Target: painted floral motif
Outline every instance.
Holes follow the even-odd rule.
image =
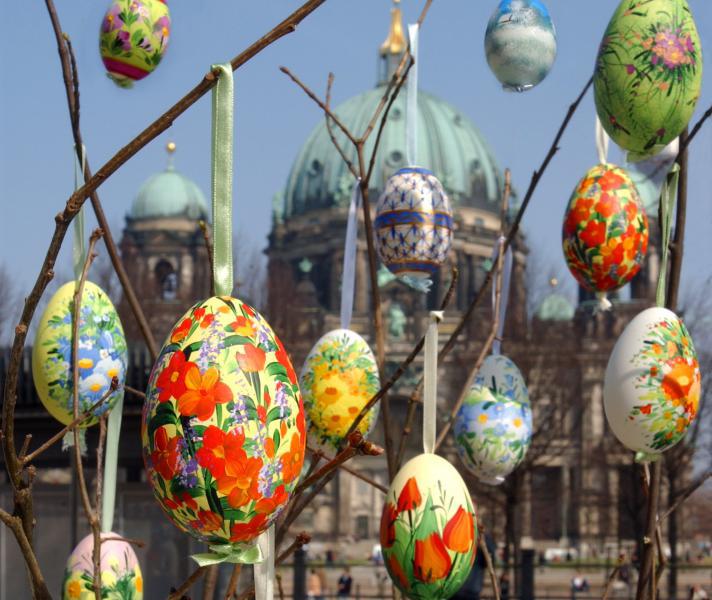
[[[452,239],[452,212],[449,199],[442,185],[430,170],[414,167],[402,168],[388,180],[384,191],[379,199],[375,223],[377,248],[381,260],[393,274],[424,278],[433,275],[447,259]]]
[[[701,390],[701,376],[698,360],[690,335],[680,319],[670,318],[651,324],[639,352],[632,357],[632,365],[645,370],[636,378],[635,387],[640,391],[638,395],[639,404],[634,405],[627,418],[642,425],[647,432],[647,443],[654,450],[663,451],[680,441],[697,415]]]
[[[605,33],[599,51],[594,80],[597,111],[604,127],[611,137],[623,148],[644,156],[654,155],[682,132],[692,116],[699,96],[702,76],[702,54],[699,36],[687,2],[683,0],[622,0]]]
[[[113,377],[117,377],[120,383],[124,381],[127,363],[127,347],[122,326],[115,308],[106,294],[92,282],[85,282],[82,299],[78,332],[79,402],[79,414],[86,412],[109,391]],[[64,424],[70,423],[74,418],[72,372],[72,323],[75,283],[69,282],[60,288],[52,298],[41,318],[33,347],[32,364],[33,379],[40,399],[51,415]],[[83,422],[85,427],[96,423],[99,416],[110,409],[116,401],[121,390],[111,394],[94,412],[95,417]]]
[[[235,298],[213,297],[192,307],[170,333],[150,377],[142,424],[142,437],[146,467],[157,499],[166,513],[177,526],[202,541],[213,543],[234,543],[250,541],[274,522],[286,505],[300,475],[304,459],[306,432],[304,412],[295,372],[282,344],[263,317],[248,305]]]
[[[568,267],[581,286],[593,292],[604,292],[618,289],[630,281],[641,268],[648,248],[648,221],[637,191],[626,171],[613,165],[600,164],[590,170],[577,186],[572,195],[565,216],[562,234],[563,251]]]
[[[110,77],[118,84],[129,88],[133,81],[142,79],[156,68],[163,57],[169,41],[171,24],[167,4],[162,0],[113,0],[103,19],[100,32],[100,48],[102,59]]]
[[[101,598],[108,600],[143,600],[143,577],[135,554],[129,543],[114,540],[103,542],[101,546]],[[91,533],[81,541],[69,557],[62,586],[62,600],[93,600],[95,596],[93,588],[93,563],[92,559],[93,539]],[[101,537],[121,537],[114,533],[104,533]]]
[[[327,333],[319,340],[306,358],[300,378],[310,433],[316,445],[328,445],[333,449],[337,448],[358,414],[380,387],[378,371],[374,356],[366,341],[353,331],[340,329]],[[379,409],[374,406],[360,423],[358,428],[365,436],[371,431],[377,419]]]
[[[477,534],[475,513],[466,486],[453,466],[442,458],[431,454],[423,454],[408,462],[396,476],[388,492],[381,520],[380,539],[386,567],[395,585],[409,598],[416,600],[438,600],[451,597],[463,584],[469,573],[475,557]]]

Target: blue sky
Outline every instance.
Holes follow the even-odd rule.
[[[390,2],[386,0],[329,0],[296,30],[239,70],[236,76],[236,126],[235,227],[250,244],[263,249],[270,224],[271,197],[284,186],[292,161],[309,132],[321,117],[318,108],[277,69],[284,64],[321,94],[329,71],[336,73],[335,104],[376,84],[377,50],[388,30]],[[474,121],[490,144],[501,166],[512,168],[514,185],[524,191],[533,170],[539,165],[566,110],[591,73],[598,43],[617,1],[550,0],[547,4],[558,31],[559,54],[552,73],[537,89],[522,95],[504,93],[487,67],[482,41],[488,18],[497,4],[495,0],[443,0],[434,2],[421,34],[420,86],[456,105]],[[0,23],[0,66],[4,78],[0,98],[0,182],[5,210],[0,221],[0,261],[11,271],[23,295],[27,293],[39,270],[53,227],[53,217],[63,206],[73,187],[72,142],[56,47],[43,1],[18,2]],[[105,75],[98,53],[98,28],[108,3],[84,0],[55,0],[62,22],[77,52],[81,90],[82,127],[91,165],[95,170],[199,80],[210,64],[230,59],[301,3],[291,0],[212,0],[206,3],[169,1],[173,22],[172,41],[165,59],[156,72],[129,90],[118,89]],[[573,291],[559,248],[561,220],[571,189],[596,159],[593,100],[588,95],[563,139],[562,148],[539,186],[523,225],[542,277],[559,270]],[[99,191],[116,238],[120,238],[123,219],[142,181],[165,166],[165,142],[177,142],[176,167],[209,193],[210,153],[210,100],[207,96],[175,122],[174,126],[118,171]],[[706,245],[712,220],[712,123],[708,124],[692,146],[688,240],[683,275],[683,286],[708,277],[712,272]],[[712,44],[712,1],[690,0],[707,52]],[[402,0],[406,21],[415,21],[423,3],[412,0]],[[70,242],[61,253],[58,271],[68,278],[71,272]],[[712,88],[707,77],[695,120],[712,102]],[[613,146],[608,157],[614,162],[621,161],[621,153]]]

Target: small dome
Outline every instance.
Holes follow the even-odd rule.
[[[546,321],[569,321],[573,319],[576,310],[570,300],[561,294],[551,293],[546,297],[537,310],[535,315],[539,320]]]
[[[421,91],[418,95],[418,144],[416,165],[430,169],[444,186],[454,206],[472,206],[499,213],[501,174],[492,153],[482,135],[472,122],[454,106],[430,94]],[[297,156],[288,179],[281,207],[276,207],[276,217],[281,220],[315,210],[348,205],[354,180],[346,165],[332,144],[323,118],[312,132]],[[371,181],[375,192],[383,189],[387,178],[406,164],[406,94],[405,89],[394,102],[381,140]],[[334,110],[340,119],[356,136],[363,133],[384,93],[384,86],[380,85],[373,89],[351,98]],[[356,161],[355,150],[335,124],[333,130],[338,141],[352,162]],[[376,136],[375,131],[368,139],[365,149],[365,156],[370,156]]]
[[[169,167],[164,171],[151,176],[141,187],[132,205],[129,217],[133,219],[145,219],[167,217],[178,217],[182,216],[193,220],[206,219],[208,214],[207,204],[204,195],[198,186],[191,180]]]

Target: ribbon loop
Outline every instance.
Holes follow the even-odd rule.
[[[341,314],[340,316],[342,329],[349,329],[352,317],[355,283],[355,267],[357,251],[358,225],[358,212],[361,206],[361,202],[360,179],[354,183],[348,215],[344,252],[342,275],[341,306]]]
[[[110,413],[108,419],[107,437],[104,470],[104,480],[102,497],[101,532],[111,532],[113,528],[113,523],[115,508],[118,456],[124,397],[124,391],[122,387],[117,393],[117,400]]]
[[[431,311],[429,315],[429,324],[426,334],[424,348],[424,383],[423,430],[423,445],[424,453],[431,454],[435,452],[436,434],[437,382],[438,350],[438,324],[443,318],[443,311]]]
[[[672,217],[677,199],[680,166],[676,162],[670,170],[663,185],[660,203],[660,214],[662,238],[661,242],[662,254],[656,292],[656,303],[660,308],[665,306],[667,287],[667,275],[670,241],[672,229]]]
[[[263,559],[262,551],[257,543],[240,543],[234,544],[209,545],[210,552],[192,555],[191,557],[200,567],[223,563],[244,564],[255,564],[261,562]]]
[[[232,225],[233,150],[234,93],[233,72],[230,62],[211,66],[213,70],[219,70],[219,75],[212,93],[212,199],[213,221],[213,278],[215,293],[219,296],[228,296],[232,294],[233,288]]]
[[[73,246],[72,251],[73,269],[77,285],[80,280],[84,265],[86,261],[86,243],[84,235],[84,208],[82,207],[74,218],[73,229]],[[75,144],[74,161],[74,189],[76,190],[84,184],[84,177],[86,161],[86,150],[83,144],[79,150]]]
[[[417,133],[418,107],[418,48],[419,24],[408,24],[408,29],[410,45],[410,53],[414,62],[408,74],[407,91],[406,118],[406,158],[409,166],[413,166],[417,165],[417,155],[418,137]]]
[[[275,564],[275,526],[272,525],[258,537],[257,543],[265,559],[261,562],[255,565],[254,571],[255,589],[255,600],[273,600],[274,594]]]
[[[596,145],[599,164],[607,164],[608,160],[609,138],[602,125],[598,115],[596,115],[596,125],[595,129]]]

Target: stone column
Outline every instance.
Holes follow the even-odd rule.
[[[560,481],[561,483],[560,497],[561,513],[561,531],[560,546],[566,548],[570,545],[568,526],[568,521],[570,512],[571,492],[570,470],[568,464],[564,464],[560,467],[561,471]]]

